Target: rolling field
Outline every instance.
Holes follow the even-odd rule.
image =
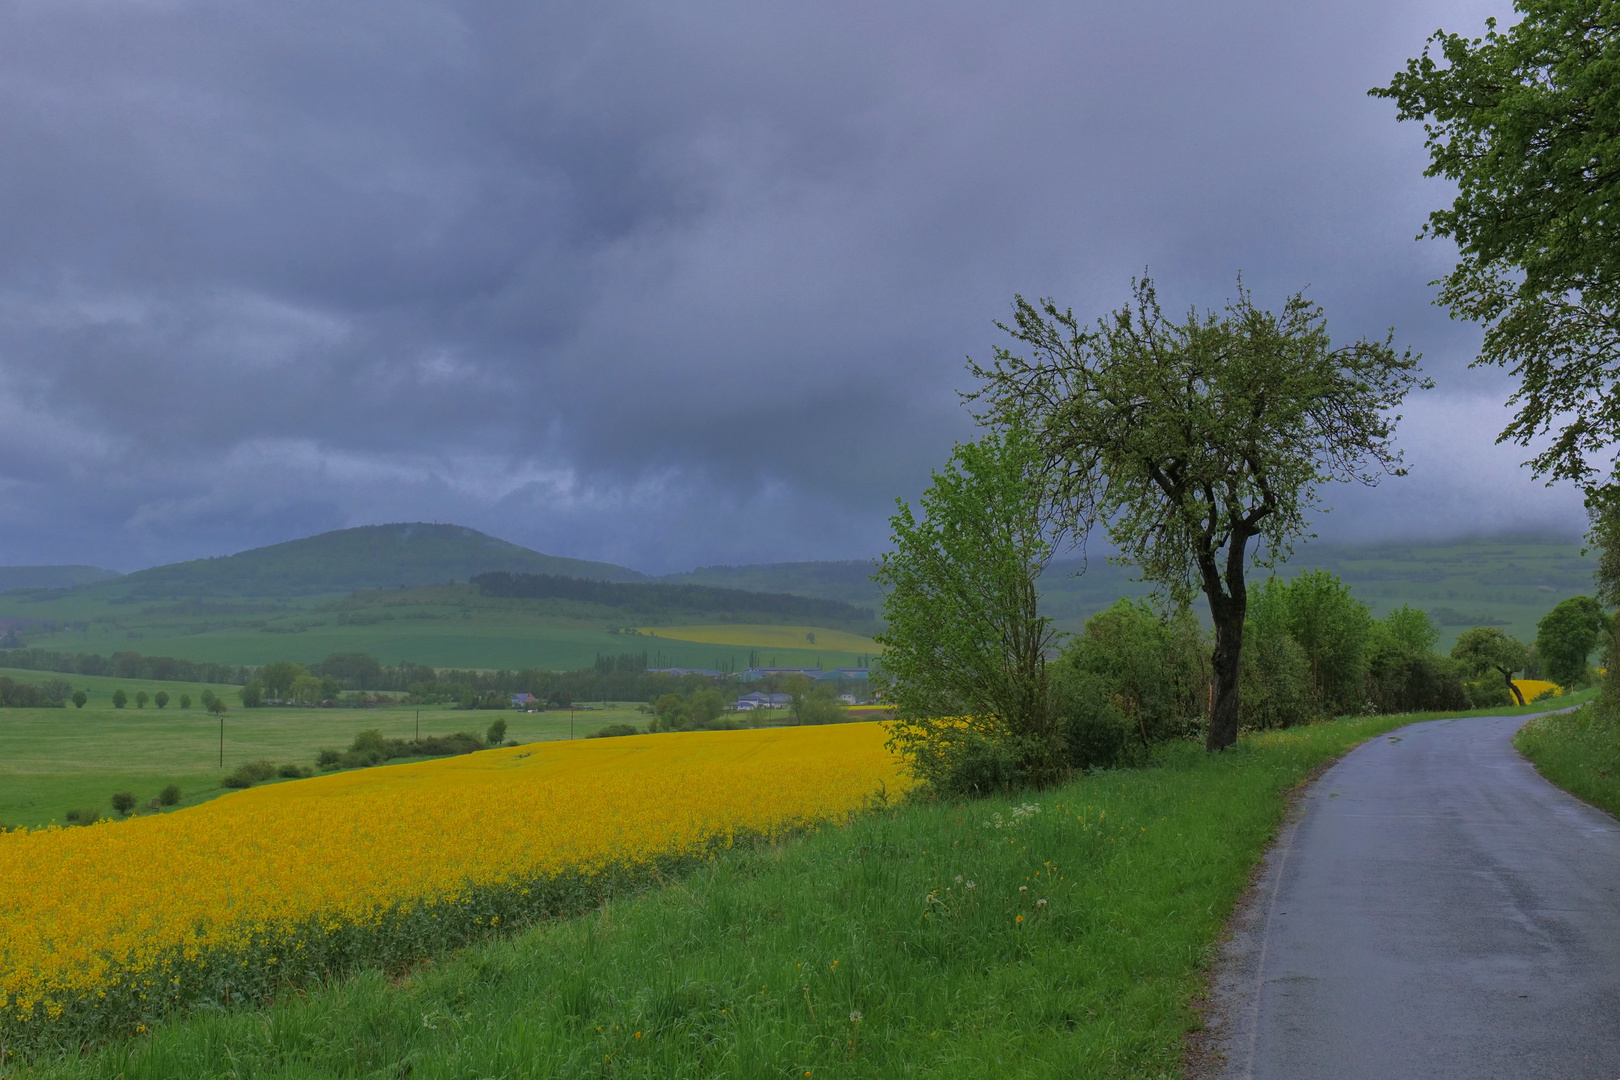
[[[905,786],[877,724],[659,735],[522,746],[439,760],[353,771],[236,792],[201,807],[88,827],[0,834],[0,915],[10,930],[0,942],[0,1040],[13,1045],[50,1046],[97,1032],[138,1031],[182,1005],[270,995],[362,958],[399,956],[402,939],[427,938],[407,951],[430,953],[441,936],[535,916],[617,879],[631,880],[734,843],[843,819],[881,792],[901,793]]]
[[[730,624],[667,626],[637,628],[635,634],[667,640],[723,645],[739,648],[764,648],[794,654],[802,650],[870,655],[881,652],[881,648],[871,638],[841,630],[809,626]]]
[[[573,712],[465,711],[436,706],[377,709],[233,709],[225,715],[224,768],[219,767],[219,721],[194,703],[192,709],[112,708],[111,689],[167,691],[175,698],[187,687],[196,701],[202,685],[93,678],[29,671],[0,671],[24,682],[60,676],[75,686],[94,687],[85,709],[0,709],[0,824],[35,826],[64,821],[69,809],[95,808],[111,816],[110,797],[117,791],[133,791],[142,804],[171,782],[181,786],[184,807],[223,795],[220,780],[243,762],[262,759],[310,766],[321,747],[346,747],[359,730],[374,728],[391,738],[412,738],[419,718],[422,735],[443,735],[465,730],[482,733],[496,717],[508,720],[509,738],[523,743],[569,739],[571,727],[578,739],[611,723],[645,724],[647,718],[628,703],[585,703]],[[214,692],[235,706],[237,686],[217,686]]]

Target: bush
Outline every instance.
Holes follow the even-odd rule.
[[[956,739],[945,769],[932,779],[931,785],[945,795],[978,796],[1013,790],[1023,785],[1026,775],[1017,739],[1010,737],[993,738],[969,729]]]
[[[157,708],[161,709],[165,708],[171,699],[169,695],[166,691],[160,690],[154,696],[153,701]]]
[[[76,708],[82,709],[88,700],[88,696],[84,690],[74,691],[71,699]]]
[[[322,768],[336,768],[343,758],[343,753],[337,749],[327,748],[319,750],[316,757],[316,766]]]
[[[498,718],[489,726],[486,736],[486,744],[492,747],[500,746],[505,742],[508,729],[508,722],[503,718]]]
[[[179,699],[179,707],[182,709],[189,709],[192,704],[192,700],[189,694],[182,693]]]
[[[292,779],[305,778],[311,775],[313,771],[295,764],[289,763],[281,766],[278,770],[277,775],[282,778]]]
[[[135,696],[136,705],[138,709],[143,709],[151,699],[145,690],[139,690]]]
[[[86,826],[90,825],[101,819],[101,810],[96,807],[70,808],[66,813],[65,818],[68,823]]]
[[[115,708],[122,709],[126,707],[129,698],[123,689],[118,689],[114,691],[111,699]]]
[[[169,784],[159,794],[158,799],[163,806],[173,806],[178,804],[181,798],[181,789],[176,784]]]
[[[1054,673],[1053,686],[1059,718],[1070,766],[1077,769],[1105,768],[1139,762],[1146,757],[1146,748],[1128,719],[1115,704],[1114,697],[1106,679],[1071,664],[1058,666]]]
[[[270,761],[261,759],[244,763],[222,781],[223,786],[236,789],[244,789],[252,787],[256,783],[277,776],[277,767]]]
[[[590,738],[598,738],[630,736],[640,734],[635,726],[624,723],[616,723],[605,727],[585,737]]]
[[[132,792],[124,791],[115,793],[111,799],[112,806],[119,815],[126,817],[133,812],[137,804],[137,798]]]

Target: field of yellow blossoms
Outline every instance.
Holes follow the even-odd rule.
[[[906,784],[877,723],[659,735],[536,744],[423,763],[368,769],[253,789],[173,814],[0,835],[0,1047],[71,1043],[100,1033],[139,1029],[177,1007],[270,997],[283,988],[366,963],[402,962],[507,924],[588,907],[617,888],[727,845],[740,836],[768,836],[845,818],[880,792],[898,793]]]

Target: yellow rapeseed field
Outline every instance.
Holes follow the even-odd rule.
[[[1552,690],[1561,693],[1557,684],[1544,680],[1516,679],[1514,683],[1527,703],[1533,701],[1541,694],[1548,690]]]
[[[353,936],[403,909],[451,913],[472,893],[508,886],[524,892],[550,877],[607,874],[699,855],[740,835],[765,835],[844,818],[882,788],[895,793],[906,785],[878,724],[689,733],[536,744],[450,759],[349,772],[244,791],[191,809],[118,823],[0,834],[0,1034],[91,1007],[115,985],[137,1005],[125,1025],[135,1029],[144,1003],[224,955],[239,965],[293,963],[286,937],[325,933]]]

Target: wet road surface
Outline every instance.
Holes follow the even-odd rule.
[[[1269,1080],[1466,1078],[1620,1080],[1620,823],[1546,783],[1512,747],[1512,736],[1526,717],[1441,720],[1411,725],[1362,745],[1320,777],[1268,859],[1265,877],[1227,952],[1215,987],[1216,1013],[1226,1077]]]

